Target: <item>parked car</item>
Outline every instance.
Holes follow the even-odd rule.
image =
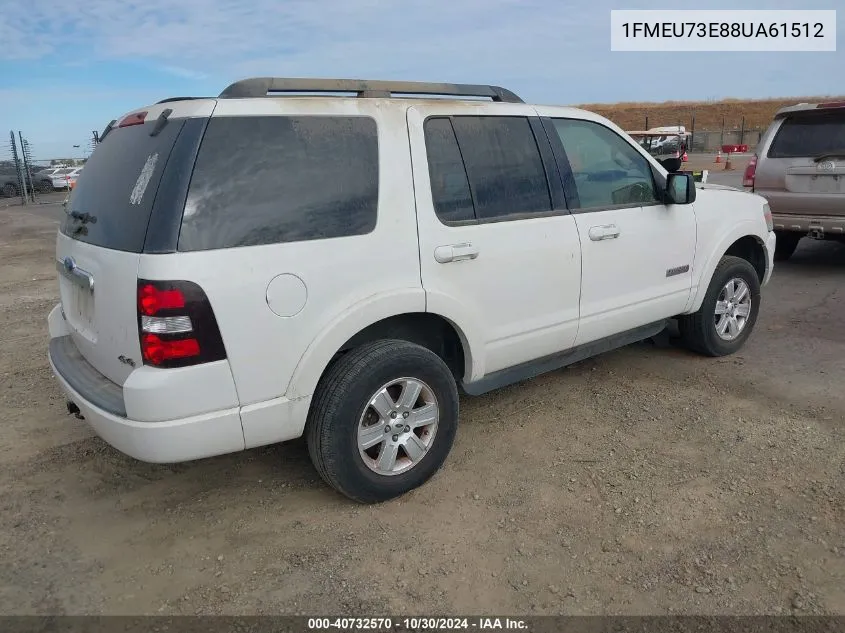
[[[103,136],[71,198],[55,246],[61,299],[49,315],[49,364],[69,399],[68,412],[84,417],[104,440],[133,457],[150,462],[182,462],[306,436],[315,469],[333,487],[359,502],[380,502],[422,485],[443,465],[455,437],[459,410],[458,387],[475,396],[660,333],[676,317],[686,345],[709,357],[732,354],[746,344],[761,306],[760,290],[772,273],[775,239],[765,199],[732,188],[695,184],[690,174],[670,173],[615,124],[580,108],[528,105],[512,92],[496,86],[260,78],[235,82],[217,98],[173,99],[130,112]],[[350,93],[354,96],[283,96],[293,93]]]
[[[20,183],[18,174],[13,170],[3,170],[0,174],[0,196],[7,198],[11,198],[19,195],[20,189]]]
[[[771,208],[777,237],[776,260],[786,260],[793,254],[802,237],[845,241],[845,102],[834,103],[804,104],[785,107],[777,112],[772,123],[764,134],[744,174],[743,184],[752,191],[766,198]]]
[[[68,189],[75,185],[77,179],[83,168],[81,167],[77,167],[73,168],[64,168],[57,171],[51,176],[53,189]]]
[[[51,167],[49,168],[39,170],[32,173],[32,178],[35,188],[42,193],[52,192],[54,188],[53,175],[63,167]]]

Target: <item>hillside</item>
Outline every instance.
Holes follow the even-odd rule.
[[[817,96],[813,97],[798,97],[758,100],[726,99],[719,101],[693,102],[673,101],[654,103],[583,104],[579,107],[598,113],[608,118],[624,129],[629,130],[644,130],[647,116],[649,128],[679,124],[691,128],[694,113],[696,130],[721,130],[724,121],[725,129],[739,129],[745,116],[745,130],[765,129],[770,123],[775,112],[782,106],[805,102],[819,102],[845,100],[845,97]]]

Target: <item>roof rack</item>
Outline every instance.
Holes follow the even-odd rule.
[[[218,98],[246,98],[270,96],[275,93],[354,93],[361,98],[390,98],[396,94],[415,95],[431,95],[473,97],[487,97],[497,102],[524,103],[522,99],[511,91],[501,87],[488,85],[366,80],[338,79],[308,79],[261,77],[241,80],[231,84],[220,94]]]
[[[184,96],[182,97],[172,97],[161,100],[155,103],[156,105],[161,104],[178,101],[189,100],[194,100],[208,98],[208,97]]]

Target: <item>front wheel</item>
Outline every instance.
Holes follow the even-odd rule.
[[[311,459],[322,478],[335,489],[354,500],[365,503],[381,502],[401,495],[422,485],[442,466],[452,446],[456,432],[459,406],[457,387],[453,375],[442,359],[428,349],[405,341],[382,340],[353,349],[338,360],[320,381],[312,403],[306,427],[307,444]]]
[[[760,283],[754,268],[747,260],[733,256],[724,256],[715,269],[700,309],[696,313],[682,316],[679,320],[679,327],[682,339],[689,348],[709,356],[722,356],[735,353],[744,345],[751,333],[756,322],[760,305]]]

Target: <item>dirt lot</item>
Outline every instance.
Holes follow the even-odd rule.
[[[768,289],[756,332],[742,354],[716,361],[678,350],[643,343],[481,398],[464,398],[458,440],[444,469],[429,484],[396,502],[362,508],[340,497],[319,481],[300,442],[175,466],[150,466],[126,458],[92,435],[85,423],[68,416],[46,361],[46,313],[57,300],[52,255],[57,208],[0,209],[0,409],[3,413],[0,469],[0,614],[61,614],[330,613],[348,615],[554,613],[580,614],[753,613],[845,613],[845,292],[845,246],[812,243],[801,247],[792,261],[779,267]]]

